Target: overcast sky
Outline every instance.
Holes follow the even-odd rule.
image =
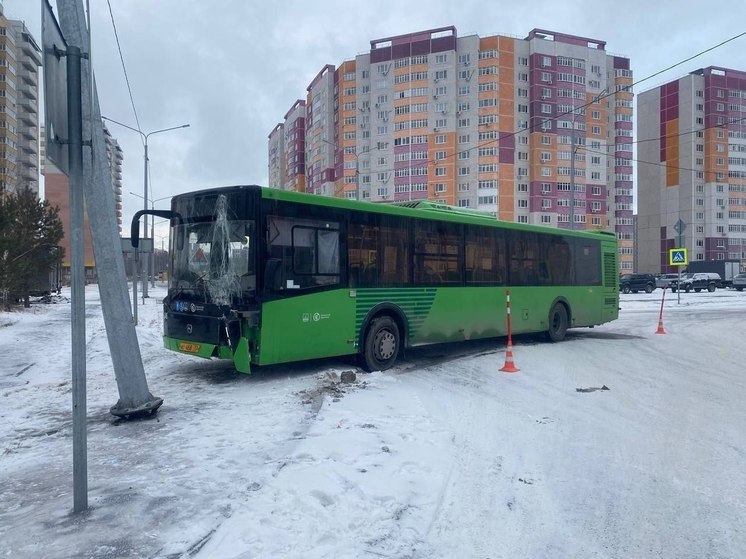
[[[141,128],[145,132],[189,123],[192,127],[151,136],[149,143],[151,174],[151,197],[156,199],[192,190],[236,184],[267,184],[267,136],[324,65],[337,64],[369,50],[371,40],[454,24],[459,36],[503,34],[525,37],[533,27],[604,40],[608,52],[630,57],[635,82],[746,30],[746,1],[726,0],[710,6],[702,2],[632,0],[625,2],[539,0],[519,2],[471,0],[344,2],[331,0],[266,2],[257,0],[110,0]],[[93,60],[102,115],[137,127],[116,45],[107,0],[90,0],[93,38]],[[123,180],[124,224],[126,231],[132,215],[143,203],[128,192],[143,193],[143,146],[138,134],[112,124],[109,128],[124,150]],[[746,70],[746,36],[634,87],[637,93],[679,77],[695,69],[711,65]],[[24,20],[37,41],[41,43],[40,0],[1,0],[8,18]],[[167,208],[166,199],[155,206]]]

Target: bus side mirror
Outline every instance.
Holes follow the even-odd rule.
[[[268,259],[266,263],[264,275],[264,288],[272,291],[280,291],[282,287],[282,260],[274,258],[272,259]]]

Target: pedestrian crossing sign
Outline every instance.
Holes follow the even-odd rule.
[[[669,265],[676,266],[684,266],[688,264],[687,248],[675,248],[669,250]]]

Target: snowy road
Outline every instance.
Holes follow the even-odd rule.
[[[393,371],[358,376],[358,383],[341,389],[329,380],[349,365],[335,360],[272,368],[250,377],[238,376],[222,363],[199,361],[162,350],[160,339],[160,309],[153,299],[141,308],[138,332],[152,392],[166,400],[156,420],[118,424],[106,413],[117,397],[94,285],[88,296],[89,456],[90,513],[81,518],[72,517],[68,304],[36,307],[34,314],[0,314],[0,351],[11,356],[0,368],[0,557],[222,557],[605,558],[729,558],[746,556],[746,478],[742,473],[746,450],[746,382],[742,357],[746,314],[746,294],[723,290],[666,299],[665,336],[655,335],[661,292],[623,296],[620,319],[601,328],[576,330],[564,344],[546,344],[529,337],[516,340],[514,354],[520,373],[503,375],[504,340],[416,349]]]

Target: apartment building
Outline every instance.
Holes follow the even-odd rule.
[[[607,54],[604,41],[535,29],[522,39],[505,35],[460,37],[452,26],[370,41],[370,50],[336,66],[325,65],[308,86],[305,107],[305,154],[298,167],[305,165],[306,192],[381,202],[427,199],[490,212],[499,219],[567,228],[613,230],[619,236],[621,270],[633,270],[632,176],[632,74],[629,58]],[[270,134],[270,176],[278,176],[278,163],[272,159]],[[284,135],[288,139],[288,118],[286,114]],[[287,189],[286,181],[271,185]]]
[[[39,189],[39,68],[41,64],[40,48],[22,21],[7,19],[0,2],[0,191],[14,192],[20,188],[28,188],[38,193]]]
[[[69,277],[71,261],[70,238],[70,219],[69,186],[68,178],[53,162],[46,158],[46,138],[45,129],[43,125],[40,129],[40,136],[42,171],[45,180],[44,197],[51,205],[59,207],[59,215],[63,225],[63,237],[60,244],[65,250],[62,262],[63,277],[66,282]],[[123,151],[104,123],[102,123],[106,149],[110,170],[115,201],[118,229],[122,231],[122,173]],[[95,257],[87,212],[84,211],[83,233],[85,274],[88,281],[94,281],[97,276],[95,265]]]
[[[680,246],[687,247],[690,261],[733,260],[746,260],[746,72],[718,67],[708,67],[640,94],[638,100],[638,249],[639,269],[645,272],[671,272],[676,270],[668,265],[668,250]],[[684,225],[676,231],[678,222]]]
[[[269,186],[286,190],[305,192],[306,188],[305,148],[306,136],[306,101],[299,99],[292,106],[284,116],[284,122],[277,125],[269,135]]]
[[[118,142],[111,134],[104,122],[103,127],[105,143],[115,201],[118,229],[122,231],[122,214],[123,210],[122,195],[122,173],[123,151]]]

